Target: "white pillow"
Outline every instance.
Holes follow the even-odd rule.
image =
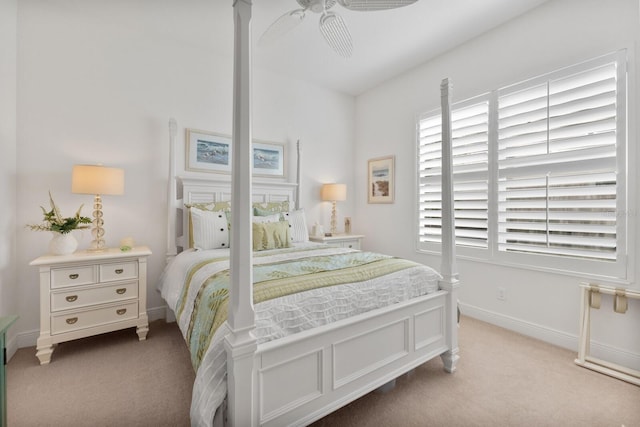
[[[190,208],[192,224],[193,236],[193,247],[200,250],[223,248],[229,248],[229,234],[227,218],[225,211],[206,211],[194,208]]]
[[[275,213],[275,214],[264,216],[253,216],[252,221],[254,223],[267,223],[276,222],[280,221],[280,213]]]
[[[291,241],[294,242],[306,242],[309,240],[309,236],[306,221],[306,217],[303,209],[295,210],[296,211],[284,212],[282,214],[282,219],[289,222]]]

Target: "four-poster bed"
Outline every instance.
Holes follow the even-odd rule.
[[[231,179],[217,180],[176,176],[175,155],[177,123],[170,121],[171,159],[169,194],[168,263],[160,287],[168,306],[173,311],[192,351],[192,361],[197,370],[191,416],[193,425],[211,425],[215,412],[217,421],[224,417],[210,403],[226,398],[226,422],[231,426],[282,425],[306,425],[337,409],[437,356],[441,356],[446,371],[454,372],[458,356],[457,329],[457,290],[459,286],[455,264],[451,167],[451,143],[448,80],[442,83],[443,132],[442,262],[440,274],[423,265],[380,255],[310,244],[300,237],[292,250],[288,244],[272,251],[255,252],[253,202],[284,202],[299,208],[299,172],[297,183],[252,182],[250,32],[251,4],[250,0],[234,0],[235,36],[233,138],[233,165]],[[290,307],[303,295],[330,300],[324,293],[327,281],[332,281],[330,295],[352,291],[355,281],[377,292],[381,285],[406,286],[411,291],[401,290],[402,297],[364,309],[344,308],[352,317],[334,316],[315,325],[268,337],[263,334],[266,312],[280,310],[279,305]],[[189,235],[194,233],[188,208],[195,203],[216,203],[230,200],[230,212],[226,211],[232,232],[225,258],[214,249],[213,261],[206,250],[177,252],[191,247]],[[304,288],[298,293],[287,294],[265,302],[261,292],[274,282],[264,270],[283,261],[289,269],[307,269],[311,252],[314,263],[330,263],[331,267],[314,265],[314,271],[323,274],[321,289],[305,288],[307,276],[287,271],[290,284]],[[199,304],[205,288],[223,276],[229,276],[228,297],[223,304],[228,313],[224,322],[200,307],[211,307],[213,299]],[[208,316],[215,327],[211,336],[198,335],[201,318]],[[358,279],[348,278],[335,265],[342,263],[358,269]],[[364,267],[387,264],[401,265],[374,274]],[[175,277],[187,277],[186,285],[174,287]],[[177,264],[189,265],[190,270],[177,270]],[[406,270],[413,280],[403,277]],[[188,261],[185,252],[194,259]]]

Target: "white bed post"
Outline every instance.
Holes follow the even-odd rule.
[[[169,171],[167,193],[167,204],[168,208],[167,215],[167,237],[166,262],[168,265],[170,261],[178,255],[176,227],[177,205],[177,193],[176,170],[175,153],[176,149],[177,123],[175,119],[171,118],[168,123],[170,140],[169,165]],[[165,305],[165,321],[170,323],[176,321],[175,315],[172,309]]]
[[[176,232],[176,202],[177,198],[176,183],[176,169],[175,158],[177,127],[177,123],[175,119],[171,118],[169,121],[169,129],[170,141],[169,166],[168,189],[167,198],[168,196],[168,212],[167,245],[166,260],[167,264],[171,259],[177,255]]]
[[[441,273],[443,277],[439,287],[449,292],[447,299],[447,306],[446,329],[448,333],[446,339],[449,350],[441,355],[446,371],[451,373],[455,370],[458,359],[457,314],[457,296],[459,284],[456,262],[453,181],[452,144],[451,125],[451,113],[450,109],[451,101],[450,91],[451,85],[448,79],[444,79],[441,84],[442,128],[442,258]]]
[[[301,203],[300,199],[301,191],[301,144],[298,138],[296,145],[296,156],[297,154],[296,163],[296,180],[297,186],[295,192],[295,198],[296,196],[295,205],[295,209],[300,209]]]
[[[225,346],[227,354],[228,421],[231,426],[257,426],[257,417],[254,401],[254,358],[257,345],[253,332],[255,325],[253,302],[252,238],[252,192],[251,95],[251,30],[250,26],[252,7],[251,0],[234,0],[234,74],[232,148],[233,152],[232,177],[232,217],[230,275],[231,280],[230,289],[228,324],[231,332],[225,339]]]

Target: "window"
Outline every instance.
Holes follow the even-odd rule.
[[[453,164],[454,182],[454,204],[456,224],[456,244],[465,246],[487,248],[488,211],[488,97],[475,99],[457,107],[452,113]],[[419,236],[420,243],[441,243],[441,161],[442,141],[441,130],[441,114],[421,119],[419,126],[419,199],[420,203]]]
[[[454,161],[454,204],[456,227],[456,244],[461,255],[520,265],[626,279],[626,215],[618,214],[626,211],[626,53],[622,51],[483,95],[452,106],[452,137]],[[441,151],[440,114],[436,112],[421,117],[418,124],[418,213],[418,249],[428,251],[439,250],[441,221],[440,206]]]

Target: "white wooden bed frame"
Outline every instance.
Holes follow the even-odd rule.
[[[288,200],[298,206],[299,170],[298,165],[298,183],[270,182],[252,182],[250,48],[251,0],[233,0],[235,29],[233,144],[233,171],[229,180],[215,180],[202,178],[176,177],[175,155],[177,127],[175,120],[170,121],[171,160],[169,182],[168,261],[182,248],[188,247],[187,216],[183,208],[184,203],[232,200],[231,279],[228,325],[231,332],[225,339],[227,358],[227,424],[233,426],[259,426],[307,425],[437,356],[441,356],[446,372],[454,372],[458,360],[457,313],[457,295],[459,284],[455,261],[451,161],[450,100],[448,79],[442,82],[443,150],[443,234],[440,291],[260,345],[252,334],[254,327],[251,221],[252,202]]]

